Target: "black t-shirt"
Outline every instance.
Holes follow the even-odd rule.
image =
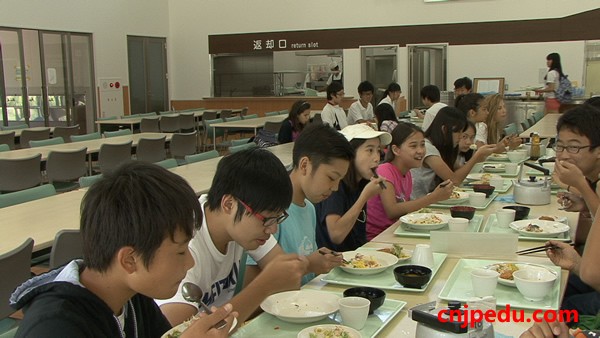
[[[362,190],[363,185],[355,192],[350,191],[349,187],[342,181],[340,183],[338,191],[334,192],[329,198],[315,205],[315,208],[317,217],[316,240],[318,247],[325,247],[339,252],[355,250],[367,242],[366,233],[366,205],[364,206],[351,231],[339,245],[334,244],[331,240],[327,229],[326,220],[327,216],[333,214],[343,216],[354,204],[357,200]]]

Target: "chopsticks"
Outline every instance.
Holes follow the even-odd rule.
[[[516,252],[517,255],[525,255],[533,253],[542,252],[548,250],[548,249],[553,250],[561,250],[561,248],[555,245],[550,244],[548,245],[540,246],[522,250]],[[571,246],[574,246],[574,243],[567,243]]]
[[[333,251],[332,251],[329,253],[333,255],[336,256],[341,256],[342,258],[342,262],[345,264],[350,264],[350,262],[344,259],[342,253],[337,252]],[[326,252],[322,250],[318,250],[319,253],[323,255],[329,254]]]
[[[375,179],[379,178],[378,173],[377,175],[376,170],[375,168],[371,168],[371,172],[372,171]],[[380,185],[381,189],[386,189],[386,185],[382,182],[379,182],[379,187]]]

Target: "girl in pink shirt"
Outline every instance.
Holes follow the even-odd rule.
[[[412,186],[412,177],[409,169],[421,167],[425,151],[425,142],[423,130],[412,124],[400,122],[396,128],[391,132],[392,138],[386,157],[386,161],[378,167],[377,172],[379,176],[386,179],[385,183],[387,188],[367,202],[367,239],[371,240],[380,233],[396,222],[398,218],[406,214],[420,209],[429,205],[449,198],[454,187],[449,180],[441,183],[432,193],[415,200],[411,200]]]

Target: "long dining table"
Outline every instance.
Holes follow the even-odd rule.
[[[537,132],[541,138],[553,138],[557,136],[556,128],[558,120],[563,114],[553,113],[551,114],[547,114],[541,119],[536,123],[526,130],[521,133],[520,136],[522,138],[529,138],[531,133]]]

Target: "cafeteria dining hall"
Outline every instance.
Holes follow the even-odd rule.
[[[0,26],[0,337],[304,337],[308,338],[431,337],[593,337],[600,333],[600,221],[596,215],[600,202],[600,73],[600,8],[597,0],[420,0],[323,2],[150,0],[54,1],[2,0]]]

